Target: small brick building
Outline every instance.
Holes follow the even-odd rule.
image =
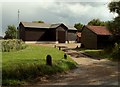
[[[83,26],[82,31],[81,38],[81,42],[84,46],[85,48],[94,49],[98,49],[103,48],[109,46],[112,42],[112,35],[109,31],[105,26]]]

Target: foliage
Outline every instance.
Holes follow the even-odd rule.
[[[54,74],[58,72],[63,72],[70,69],[75,68],[75,64],[77,64],[68,56],[67,60],[66,60],[62,57],[64,57],[64,52],[62,51],[60,51],[56,48],[47,47],[43,46],[37,46],[29,45],[26,49],[14,52],[3,52],[3,56],[2,73],[3,85],[10,85],[9,81],[13,80],[15,82],[14,80],[19,81],[25,81],[25,82],[32,79],[36,78],[38,76],[43,76],[47,74]],[[52,56],[52,64],[53,62],[52,66],[50,66],[46,65],[46,57],[48,54]],[[12,85],[14,85],[13,83]]]
[[[103,50],[96,50],[86,49],[82,49],[81,52],[85,53],[94,58],[98,59],[98,58],[102,59],[105,58],[109,58],[107,59],[111,58],[111,57],[110,53],[108,53]]]
[[[98,59],[101,59],[106,58],[110,60],[116,61],[120,61],[120,44],[117,44],[116,42],[115,46],[110,46],[107,48],[100,50],[93,50],[89,49],[91,50],[87,49],[81,49],[80,51],[90,56],[91,57]]]
[[[2,50],[2,52],[6,52],[17,51],[23,49],[24,49],[28,46],[21,40],[15,39],[8,39],[6,40],[1,40]]]
[[[120,44],[115,43],[114,52],[113,50],[112,57],[113,57],[112,60],[120,60]]]
[[[105,26],[106,24],[106,22],[102,21],[99,19],[94,19],[90,21],[89,20],[88,25],[101,26]]]
[[[17,38],[17,30],[15,26],[13,25],[8,25],[7,30],[5,33],[4,39],[13,39]]]
[[[115,20],[108,22],[107,26],[109,30],[110,30],[114,37],[115,41],[115,42],[120,43],[120,25],[119,27],[120,23],[120,17],[116,17],[116,18],[113,19]]]
[[[76,23],[74,26],[77,30],[81,31],[83,30],[81,30],[84,25],[80,23]]]
[[[110,12],[116,13],[119,15],[113,19],[115,20],[110,21],[107,26],[109,28],[107,29],[111,29],[109,30],[113,33],[115,41],[118,43],[120,43],[120,1],[116,2],[110,2],[108,6],[110,10]]]
[[[113,1],[109,3],[108,8],[109,6],[110,12],[118,13],[116,14],[120,15],[120,0],[118,0],[118,2]]]
[[[3,86],[4,84],[7,85],[12,85],[10,86],[15,85],[20,85],[24,84],[24,81],[16,80],[3,80],[2,82]]]
[[[33,23],[44,23],[44,21],[33,21]]]
[[[113,34],[114,40],[116,43],[114,48],[112,49],[114,49],[112,55],[112,60],[120,60],[120,44],[119,46],[120,42],[120,1],[116,2],[112,1],[113,2],[110,2],[108,6],[110,11],[110,12],[119,14],[113,19],[113,20],[108,22],[107,26],[108,28],[111,32]]]

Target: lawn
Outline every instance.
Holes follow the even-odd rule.
[[[64,59],[64,52],[62,51],[60,51],[56,48],[47,47],[43,46],[39,46],[29,45],[27,48],[19,51],[13,52],[3,52],[2,55],[2,73],[3,85],[17,85],[24,81],[25,82],[33,78],[35,78],[39,76],[43,76],[47,74],[50,75],[50,74],[54,74],[60,72],[62,72],[75,68],[75,64],[77,64],[69,57],[69,55],[67,59]],[[48,54],[52,56],[52,61],[53,65],[52,66],[46,65],[46,57]]]

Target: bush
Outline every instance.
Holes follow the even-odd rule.
[[[104,48],[104,52],[105,54],[108,53],[106,54],[110,53],[109,54],[113,52],[114,48],[114,44],[112,45],[110,45]]]
[[[112,54],[113,60],[120,60],[120,44],[115,43],[115,46]]]
[[[2,52],[6,52],[17,51],[23,49],[24,49],[28,46],[21,40],[17,39],[8,39],[6,40],[1,40],[2,50]]]
[[[19,80],[3,80],[2,83],[2,85],[6,85],[7,87],[7,85],[11,86],[20,85],[24,84],[24,82]]]

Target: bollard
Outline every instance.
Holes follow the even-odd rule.
[[[78,49],[78,46],[75,48]]]
[[[67,55],[65,53],[64,55],[64,59],[67,59]]]
[[[59,50],[61,50],[61,47],[59,47]]]
[[[51,55],[47,55],[46,60],[46,65],[48,65],[52,66],[52,59]]]

